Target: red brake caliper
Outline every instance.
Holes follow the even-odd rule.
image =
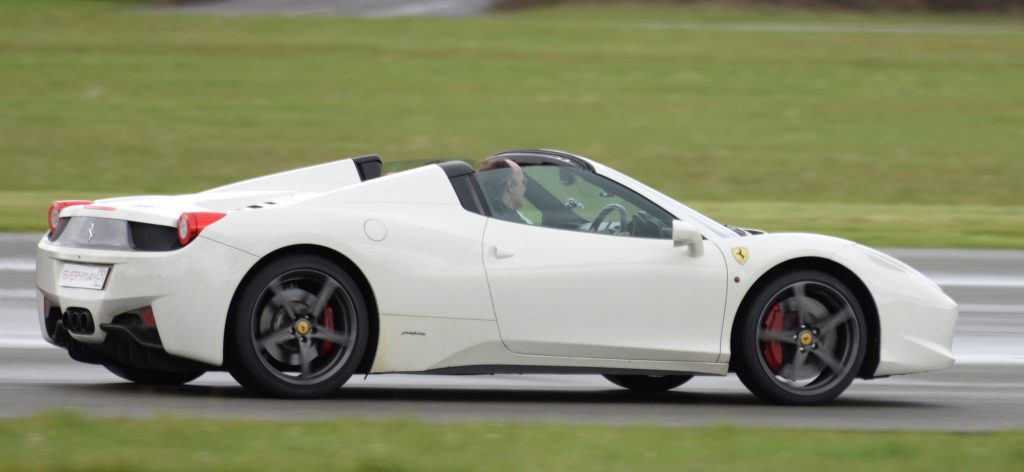
[[[762,351],[764,359],[770,370],[774,373],[778,373],[783,361],[782,350],[782,345],[778,342],[774,341],[772,342],[764,343]],[[780,305],[777,303],[772,306],[764,320],[763,330],[768,332],[775,331],[781,331],[783,328],[783,314]]]
[[[324,309],[323,325],[327,330],[334,331],[334,315],[333,308],[329,305]],[[333,347],[333,343],[330,341],[323,341],[321,348],[321,355],[325,355],[329,353]]]

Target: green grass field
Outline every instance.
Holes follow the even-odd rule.
[[[539,146],[580,152],[633,175],[724,222],[767,229],[825,232],[872,244],[910,246],[1024,247],[1024,16],[882,15],[761,9],[619,5],[567,7],[461,20],[418,18],[380,20],[297,17],[205,17],[132,12],[123,3],[55,0],[2,0],[0,7],[0,194],[0,230],[42,231],[50,199],[150,193],[190,192],[260,174],[365,153],[381,153],[387,161],[450,156],[474,161],[500,149]],[[766,31],[764,27],[839,25],[853,31]],[[879,25],[895,31],[869,32]]]
[[[834,471],[1018,471],[1024,462],[1024,432],[972,434],[893,432],[834,432],[815,430],[778,430],[722,426],[698,428],[629,427],[475,423],[429,424],[408,420],[370,421],[270,422],[159,418],[151,420],[91,419],[76,413],[60,412],[25,419],[0,421],[0,469],[81,471],[208,470],[509,471],[661,471],[791,471],[805,468]]]

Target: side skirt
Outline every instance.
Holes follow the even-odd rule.
[[[467,366],[450,367],[418,372],[404,372],[410,374],[459,375],[521,374],[551,374],[568,375],[581,374],[604,375],[681,375],[685,374],[694,375],[725,375],[725,373],[713,373],[705,371],[697,372],[669,370],[648,370],[577,367],[542,366],[520,365],[475,365]]]

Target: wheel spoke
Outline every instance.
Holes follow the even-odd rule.
[[[815,349],[810,351],[812,353],[826,365],[832,372],[837,373],[841,371],[841,366],[839,362],[832,353],[826,350],[820,349]]]
[[[311,313],[314,318],[319,318],[322,312],[327,305],[334,291],[341,287],[332,278],[328,277],[325,280],[324,284],[319,293],[311,310]]]
[[[268,347],[277,345],[290,340],[294,339],[294,335],[288,327],[260,338],[257,342],[263,349],[267,349]]]
[[[798,368],[803,367],[806,362],[808,358],[808,354],[807,350],[798,350],[795,354],[791,363],[794,368]]]
[[[806,283],[801,282],[793,285],[794,302],[797,318],[799,325],[803,326],[807,324],[807,312],[805,304],[806,296]]]
[[[325,341],[329,341],[339,345],[340,348],[344,348],[350,343],[350,336],[344,335],[336,331],[327,328],[321,325],[318,325],[313,333],[309,334],[311,338]]]
[[[291,305],[293,303],[285,296],[283,287],[280,284],[280,279],[275,279],[269,286],[275,297],[281,299],[282,305],[290,320],[294,321],[298,318]]]
[[[789,344],[796,344],[798,340],[794,339],[796,333],[792,331],[775,330],[771,331],[761,331],[759,335],[759,341],[764,342],[777,342]]]
[[[782,366],[778,374],[783,377],[792,380],[800,380],[799,372],[806,362],[808,357],[808,353],[805,349],[804,351],[798,351],[795,353],[791,363]]]
[[[818,326],[819,332],[823,334],[828,333],[832,331],[854,317],[853,311],[849,305],[844,305],[838,312],[830,314],[828,318]]]
[[[313,360],[312,350],[308,342],[300,340],[298,344],[299,346],[299,355],[302,373],[300,378],[307,378],[310,376],[312,360]]]

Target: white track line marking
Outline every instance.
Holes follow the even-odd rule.
[[[961,313],[978,313],[1001,314],[1020,314],[1024,315],[1024,305],[1001,305],[995,304],[991,305],[985,304],[960,304],[959,309]]]
[[[973,275],[942,273],[932,273],[926,275],[932,280],[941,286],[946,287],[976,287],[999,288],[1024,288],[1024,276],[1020,275],[1007,276],[997,275]]]
[[[0,348],[12,348],[21,349],[38,348],[55,347],[42,339],[41,335],[38,335],[30,337],[19,337],[15,338],[9,337],[0,337]]]
[[[1024,357],[1018,356],[986,355],[955,355],[955,365],[1024,365]]]
[[[36,263],[35,259],[25,258],[4,258],[0,260],[0,271],[9,272],[33,272],[36,268]]]
[[[27,300],[35,299],[36,295],[36,289],[0,289],[0,300]]]

